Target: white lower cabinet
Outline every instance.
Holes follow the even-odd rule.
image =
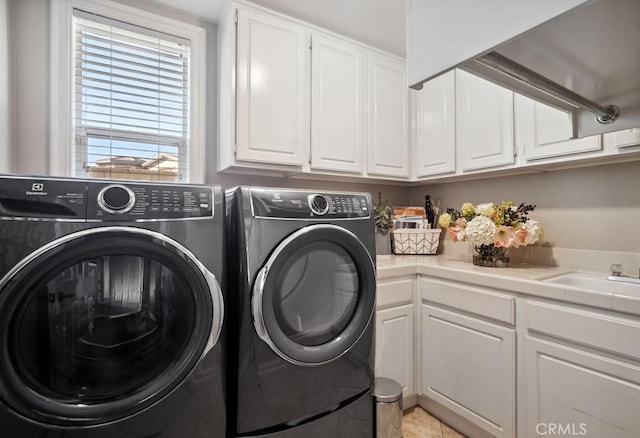
[[[529,337],[525,341],[525,355],[527,362],[526,384],[528,429],[527,436],[533,437],[551,435],[550,431],[556,431],[555,435],[578,435],[613,438],[637,438],[640,434],[640,367],[563,345]]]
[[[376,377],[385,377],[397,381],[403,388],[404,410],[417,404],[417,398],[414,375],[415,371],[414,343],[415,325],[415,315],[414,294],[415,275],[407,278],[392,279],[379,282],[377,286],[378,308],[376,312],[375,373]]]
[[[529,438],[548,436],[577,436],[617,438],[636,438],[640,436],[640,342],[640,317],[621,313],[539,298],[527,297],[515,291],[503,291],[419,274],[382,280],[378,284],[376,322],[376,375],[394,379],[402,385],[406,408],[417,403],[466,435],[474,437]]]
[[[484,430],[497,437],[515,437],[515,330],[465,315],[431,306],[423,303],[421,307],[421,323],[422,329],[421,394],[439,403]]]
[[[414,310],[414,304],[408,304],[377,311],[376,316],[377,335],[376,340],[376,374],[381,377],[385,377],[393,379],[400,383],[403,388],[403,396],[415,395],[413,377],[413,364],[414,360],[413,356]]]
[[[522,381],[525,405],[519,409],[526,409],[526,435],[532,437],[550,435],[554,429],[557,435],[577,435],[613,438],[634,438],[640,436],[640,350],[637,341],[640,335],[640,318],[580,307],[549,302],[528,301],[526,305],[527,333],[524,337],[524,349],[523,362],[519,366],[524,377]]]

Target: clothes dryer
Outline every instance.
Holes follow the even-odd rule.
[[[228,261],[230,277],[228,292],[230,329],[236,342],[230,353],[230,390],[236,399],[230,404],[236,437],[249,436],[288,438],[301,437],[370,438],[375,434],[372,394],[374,375],[375,243],[371,196],[366,193],[344,193],[241,187],[227,192]]]

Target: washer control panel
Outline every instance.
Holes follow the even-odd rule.
[[[121,185],[116,185],[114,184],[103,188],[98,195],[97,202],[102,210],[112,214],[124,214],[130,211],[135,204],[136,196],[128,187]]]
[[[87,218],[102,220],[136,220],[175,219],[209,217],[213,216],[213,191],[210,187],[179,185],[171,185],[132,183],[116,183],[104,184],[96,183],[89,185],[88,193]]]
[[[369,195],[361,193],[351,194],[303,191],[270,189],[250,189],[252,211],[254,217],[283,218],[318,218],[335,219],[366,218],[370,217],[372,208]]]

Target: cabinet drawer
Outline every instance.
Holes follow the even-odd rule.
[[[601,312],[594,312],[566,306],[562,306],[540,302],[528,301],[526,310],[528,330],[557,337],[602,350],[640,360],[640,343],[635,341],[640,338],[640,318],[620,317]]]
[[[413,276],[409,278],[400,278],[390,279],[378,282],[377,285],[376,300],[377,298],[376,307],[379,308],[383,308],[387,307],[413,303],[414,278]]]
[[[515,298],[510,296],[496,293],[483,289],[439,280],[429,279],[421,277],[418,284],[421,299],[475,314],[513,325],[515,324]]]

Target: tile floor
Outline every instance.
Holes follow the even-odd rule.
[[[402,438],[466,438],[450,427],[443,423],[420,407],[417,406],[404,412],[402,426]]]

